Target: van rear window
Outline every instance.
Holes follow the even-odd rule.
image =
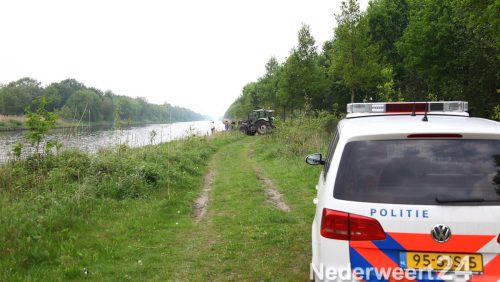
[[[500,140],[467,140],[463,139],[443,140],[407,140],[398,140],[355,141],[347,144],[344,150],[335,183],[334,197],[338,199],[365,202],[401,204],[433,205],[438,204],[437,199],[444,199],[464,205],[500,205]]]

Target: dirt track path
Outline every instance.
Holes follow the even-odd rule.
[[[280,192],[278,187],[274,183],[271,178],[269,178],[255,160],[255,152],[247,146],[246,146],[244,150],[247,154],[248,158],[246,160],[248,161],[247,165],[251,165],[256,177],[260,182],[266,197],[266,202],[272,205],[276,208],[284,212],[290,212],[290,207],[288,206],[283,198],[283,194]],[[194,204],[193,213],[194,220],[198,223],[202,220],[206,213],[208,208],[209,199],[217,169],[220,161],[218,154],[211,159],[208,170],[203,179],[203,184],[201,192]]]
[[[272,277],[276,267],[286,262],[281,252],[276,252],[275,247],[282,244],[284,233],[283,224],[290,224],[289,214],[290,210],[278,188],[266,174],[264,170],[257,165],[251,150],[258,139],[254,138],[245,138],[240,141],[227,145],[214,155],[204,179],[200,193],[197,199],[193,204],[193,227],[185,233],[179,235],[179,241],[183,241],[183,251],[177,254],[182,262],[175,276],[175,280],[215,281],[228,280],[264,280]]]
[[[257,163],[255,159],[255,153],[248,144],[244,149],[248,157],[247,162],[251,165],[256,177],[260,182],[266,197],[266,202],[278,209],[284,212],[290,212],[290,209],[284,200],[283,195],[273,181],[267,176],[265,172]],[[219,153],[215,156],[214,156],[209,164],[208,171],[205,175],[201,193],[194,203],[193,212],[193,219],[198,223],[202,220],[205,215],[208,208],[210,193],[211,192],[218,165],[220,165],[220,158]]]

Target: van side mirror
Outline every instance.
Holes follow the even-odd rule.
[[[312,165],[324,165],[325,163],[325,162],[322,158],[322,154],[320,153],[313,153],[315,154],[308,155],[305,160],[307,164]]]

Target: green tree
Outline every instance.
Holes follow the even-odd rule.
[[[371,0],[366,13],[361,13],[357,0],[347,0],[341,3],[341,13],[335,16],[338,25],[333,38],[325,42],[319,55],[306,25],[299,32],[299,43],[281,65],[272,57],[266,65],[266,73],[255,82],[249,83],[228,110],[226,116],[244,117],[253,106],[263,107],[296,109],[309,100],[313,110],[337,110],[347,103],[373,98],[383,101],[416,100],[467,100],[473,115],[497,119],[500,106],[499,84],[500,72],[498,56],[500,44],[500,27],[500,2],[496,0],[450,0],[446,1],[426,0]]]
[[[26,134],[27,139],[34,145],[36,146],[36,152],[39,153],[39,146],[49,131],[54,128],[58,117],[55,113],[47,111],[45,108],[46,104],[46,100],[45,97],[41,97],[37,110],[33,112],[26,108],[26,115],[27,120],[25,124],[29,131]]]
[[[312,99],[316,106],[320,106],[321,94],[324,90],[326,86],[325,80],[318,63],[317,47],[315,45],[315,41],[310,32],[310,27],[304,23],[298,32],[298,45],[292,49],[291,54],[283,65],[282,76],[279,81],[280,91],[278,95],[283,104],[288,106],[291,112],[295,109],[301,108],[305,103],[306,98]]]
[[[370,43],[367,36],[368,26],[367,19],[363,17],[357,0],[350,0],[347,2],[342,2],[341,7],[341,13],[335,16],[338,25],[335,31],[335,37],[333,43],[332,70],[350,90],[351,96],[351,102],[355,102],[360,91],[364,90],[375,89],[380,79],[380,71],[382,69],[378,63],[378,55],[376,51],[376,46]]]
[[[26,77],[10,83],[0,89],[0,106],[1,114],[10,115],[23,115],[25,107],[31,108],[33,105],[33,101],[39,99],[42,93],[41,83],[31,78]]]
[[[274,108],[278,109],[281,105],[278,98],[279,88],[279,82],[281,69],[280,65],[274,56],[268,60],[265,66],[266,72],[263,77],[258,80],[257,88],[257,92],[259,96],[259,99],[261,102],[260,108]]]
[[[427,0],[411,2],[411,10],[409,24],[397,46],[399,51],[404,57],[404,62],[408,71],[423,79],[425,89],[419,93],[421,98],[425,98],[428,93],[435,95],[441,100],[469,100],[470,109],[475,115],[490,116],[494,106],[500,103],[499,96],[497,92],[499,78],[498,57],[499,49],[498,40],[499,22],[498,17],[499,5],[498,1],[492,0],[480,1],[464,0],[436,1]]]
[[[397,89],[395,89],[395,84],[393,79],[393,75],[392,68],[388,67],[389,68],[384,68],[381,72],[383,80],[377,87],[378,93],[378,101],[388,102],[399,101],[404,101],[404,98],[401,92]]]
[[[113,96],[111,92],[107,90],[102,98],[100,105],[100,111],[103,122],[104,121],[112,122],[114,118],[114,111]]]
[[[87,89],[83,89],[77,91],[70,96],[66,102],[61,114],[66,118],[71,119],[86,121],[96,121],[100,120],[100,105],[101,97],[93,90]]]
[[[121,104],[120,119],[137,122],[167,122],[201,120],[205,117],[188,109],[179,107],[170,107],[168,113],[166,107],[149,103],[144,97],[134,98],[117,95],[109,90],[105,92],[93,87],[87,87],[74,79],[67,79],[57,83],[53,83],[43,89],[40,82],[30,78],[23,78],[5,85],[0,85],[0,114],[7,115],[22,115],[27,106],[30,110],[36,108],[38,102],[43,95],[46,99],[45,108],[50,112],[58,112],[62,118],[74,121],[96,122],[105,121],[110,123],[114,121],[115,105]]]
[[[87,89],[85,85],[82,83],[74,79],[66,79],[58,83],[53,83],[49,85],[49,87],[53,87],[57,90],[59,97],[58,104],[56,104],[57,109],[58,108],[62,108],[68,99],[77,91]]]
[[[414,91],[414,89],[410,90],[409,85],[416,85],[413,81],[414,77],[410,77],[406,71],[402,55],[397,50],[396,44],[401,38],[408,25],[409,21],[410,8],[408,0],[376,0],[370,2],[366,14],[368,25],[367,34],[371,43],[376,46],[379,56],[379,62],[383,67],[382,79],[385,80],[377,86],[378,90],[382,86],[385,90],[388,85],[387,83],[392,84],[391,88],[401,94],[402,89],[408,88],[408,91]],[[389,71],[392,77],[388,78]]]
[[[334,39],[325,42],[322,48],[322,51],[319,55],[319,68],[320,68],[325,81],[325,88],[322,95],[323,99],[324,110],[331,111],[338,107],[338,105],[344,105],[350,101],[350,90],[343,82],[341,76],[333,71]]]

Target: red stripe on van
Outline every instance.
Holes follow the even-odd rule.
[[[487,281],[499,281],[500,279],[500,255],[497,255],[497,256],[487,264],[484,266],[484,270],[483,275],[473,275],[470,281],[482,281],[480,282]]]
[[[446,252],[454,252],[475,253],[497,236],[491,235],[459,235],[453,234],[448,242],[444,243],[439,243],[433,240],[432,236],[429,234],[403,233],[389,233],[391,237],[407,250],[412,251]]]

